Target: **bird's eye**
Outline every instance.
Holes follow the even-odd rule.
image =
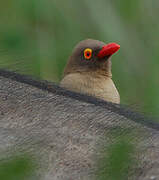
[[[88,48],[84,50],[84,55],[85,59],[89,60],[92,56],[92,49]]]

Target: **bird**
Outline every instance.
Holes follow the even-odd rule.
[[[116,43],[111,43],[105,44],[104,42],[97,40],[91,39],[87,39],[81,41],[76,45],[71,54],[64,70],[63,77],[60,83],[60,86],[66,89],[83,94],[86,94],[90,96],[93,96],[102,100],[118,104],[120,104],[120,96],[118,91],[112,79],[111,64],[111,58],[113,54],[117,52],[120,48],[120,45]]]

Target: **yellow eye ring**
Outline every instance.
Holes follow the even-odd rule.
[[[88,48],[84,50],[84,55],[85,59],[89,60],[92,56],[92,49]]]

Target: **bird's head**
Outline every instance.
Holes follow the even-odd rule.
[[[78,43],[73,50],[72,55],[70,56],[64,72],[64,75],[72,73],[78,73],[76,72],[83,73],[81,72],[86,73],[90,72],[96,74],[100,74],[108,76],[111,76],[111,63],[110,59],[113,54],[118,51],[120,47],[118,44],[114,43],[105,44],[105,43],[100,41],[91,39],[86,39],[88,40],[84,40]]]

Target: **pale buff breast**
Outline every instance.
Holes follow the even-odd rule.
[[[65,76],[60,83],[61,86],[69,90],[73,91],[90,95],[110,102],[117,103],[119,104],[120,102],[120,97],[118,92],[111,78],[103,76],[94,76],[87,74],[76,73],[72,73]]]

